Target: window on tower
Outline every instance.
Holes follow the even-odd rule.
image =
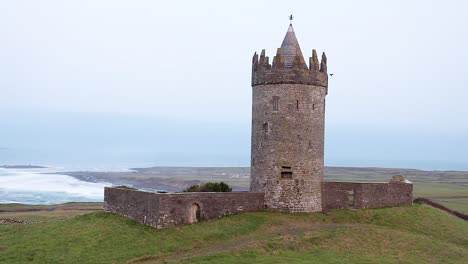
[[[279,98],[278,96],[274,96],[273,99],[273,111],[279,111]]]
[[[270,123],[268,122],[264,122],[262,126],[263,134],[263,135],[265,138],[269,136],[268,135],[270,134]]]
[[[291,179],[292,177],[292,170],[291,166],[282,166],[281,174],[281,178],[286,179]]]

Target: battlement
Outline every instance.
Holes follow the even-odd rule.
[[[265,50],[263,49],[259,57],[255,51],[252,62],[252,86],[268,84],[302,84],[315,85],[324,87],[328,87],[327,62],[327,58],[324,52],[320,63],[315,49],[312,52],[312,57],[309,58],[309,67],[305,62],[300,49],[296,48],[296,54],[290,63],[287,63],[286,57],[281,54],[281,48],[278,48],[275,56],[273,57],[272,64],[270,64],[268,56],[265,56]]]

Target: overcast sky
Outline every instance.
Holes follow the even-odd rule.
[[[228,123],[249,124],[251,116],[251,56],[265,48],[271,58],[280,45],[289,24],[288,15],[294,14],[293,25],[307,62],[313,48],[328,55],[328,70],[335,75],[329,79],[329,93],[327,97],[327,133],[334,133],[329,129],[341,129],[356,134],[369,128],[392,131],[405,131],[417,135],[445,138],[454,137],[461,139],[468,137],[468,5],[463,1],[396,1],[230,1],[147,1],[91,0],[69,1],[58,0],[24,1],[0,1],[0,109],[1,113],[67,113],[72,112],[99,113],[120,113],[202,123],[217,120]],[[465,160],[460,150],[448,149],[457,152],[459,162]],[[452,146],[468,145],[467,139]]]

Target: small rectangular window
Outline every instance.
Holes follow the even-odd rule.
[[[296,110],[299,110],[299,100],[296,100]]]
[[[273,99],[273,111],[279,111],[279,98],[278,96],[274,96]]]
[[[292,177],[292,168],[289,166],[282,166],[281,177],[281,178],[286,179],[291,179]]]

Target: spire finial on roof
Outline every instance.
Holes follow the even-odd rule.
[[[285,57],[285,67],[290,69],[293,65],[296,56],[303,57],[302,53],[293,28],[292,24],[290,24],[281,46],[281,55]],[[290,20],[292,20],[294,15],[290,15]]]

